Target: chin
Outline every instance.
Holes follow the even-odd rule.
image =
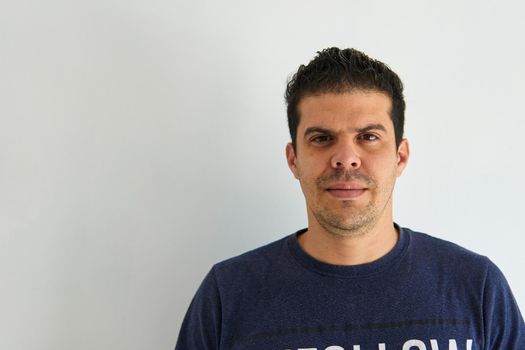
[[[366,233],[373,224],[378,220],[372,215],[360,215],[356,213],[352,214],[347,213],[335,213],[332,211],[319,211],[313,213],[318,223],[327,231],[344,237],[360,235]]]

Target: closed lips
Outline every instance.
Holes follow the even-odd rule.
[[[327,188],[328,192],[335,197],[340,198],[355,198],[359,196],[364,193],[368,189],[364,186],[359,184],[335,184]]]

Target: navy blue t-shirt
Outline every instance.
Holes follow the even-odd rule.
[[[205,278],[192,301],[182,325],[175,350],[219,349],[224,350],[406,350],[525,350],[525,325],[508,285],[500,270],[488,259],[449,242],[403,228],[399,228],[399,239],[394,249],[385,256],[371,263],[351,266],[336,266],[317,261],[302,250],[297,239],[303,230],[260,248],[216,264]]]

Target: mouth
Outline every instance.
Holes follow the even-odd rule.
[[[330,195],[338,199],[344,200],[348,200],[355,199],[359,197],[369,189],[365,186],[357,183],[337,183],[329,186],[326,190]]]

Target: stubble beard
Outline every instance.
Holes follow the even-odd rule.
[[[359,181],[367,186],[367,191],[371,197],[369,202],[364,208],[357,208],[353,200],[341,201],[342,208],[336,209],[326,207],[322,205],[318,205],[310,208],[314,217],[321,227],[329,233],[342,238],[357,237],[365,235],[374,227],[381,217],[387,205],[391,199],[392,192],[389,192],[387,200],[382,207],[377,203],[378,191],[382,191],[378,187],[377,183],[372,177],[354,172],[348,172],[338,169],[331,174],[318,178],[315,184],[318,190],[324,192],[330,183],[338,181],[343,181],[347,182],[354,181]]]
[[[362,236],[369,232],[378,220],[377,208],[371,203],[358,211],[353,210],[352,214],[338,214],[329,209],[323,208],[312,209],[312,212],[316,220],[327,232],[340,237],[357,237]],[[343,206],[348,206],[345,202]],[[349,203],[349,207],[353,205]]]

